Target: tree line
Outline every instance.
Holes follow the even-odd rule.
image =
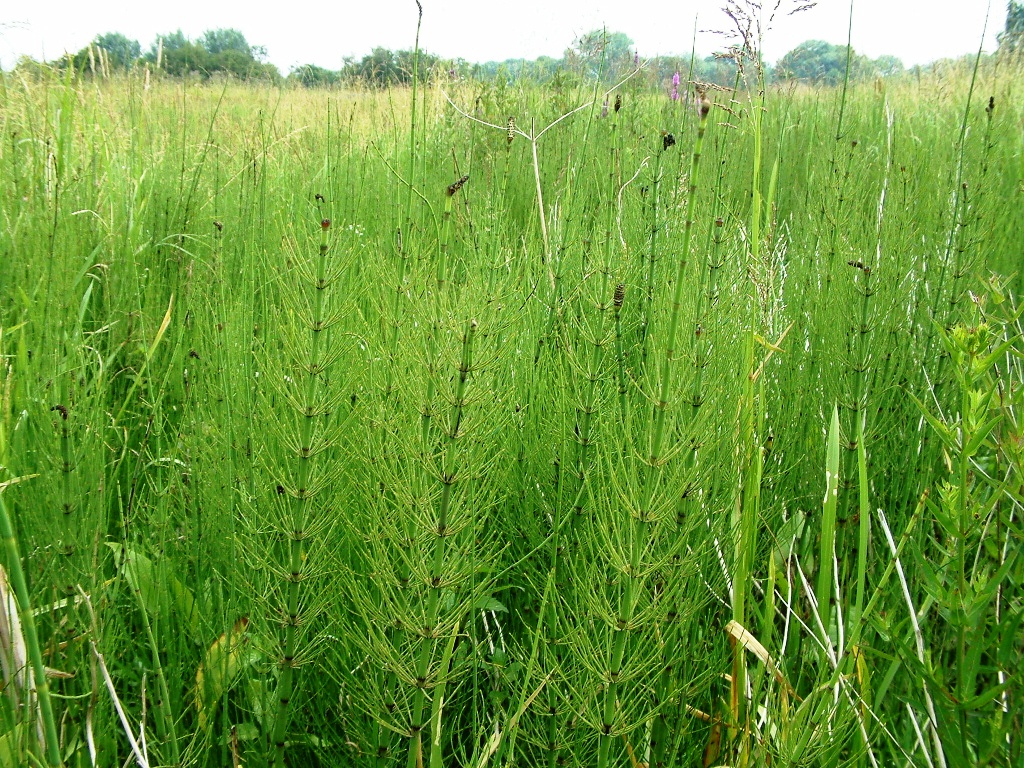
[[[668,89],[681,78],[728,87],[734,84],[739,66],[759,64],[767,82],[800,82],[829,85],[872,78],[897,76],[907,71],[899,58],[889,55],[871,59],[844,46],[817,40],[805,41],[781,57],[773,66],[760,62],[745,62],[734,55],[690,56],[658,56],[641,61],[631,39],[625,33],[595,30],[578,37],[560,59],[544,55],[532,60],[522,58],[473,64],[462,59],[446,60],[428,52],[377,47],[364,57],[345,57],[336,71],[313,64],[294,67],[285,78],[273,64],[266,62],[266,48],[250,44],[237,29],[214,29],[192,41],[179,31],[159,36],[144,54],[138,41],[116,32],[98,35],[88,46],[48,65],[57,68],[73,67],[81,73],[106,75],[145,65],[177,77],[192,76],[205,79],[220,73],[244,80],[262,80],[311,88],[361,84],[381,88],[410,83],[415,70],[421,79],[470,79],[484,81],[529,81],[544,85],[566,86],[597,77],[612,84],[632,75],[643,79],[650,87]],[[1008,0],[1005,28],[998,36],[999,53],[1024,52],[1024,3]],[[39,63],[23,56],[19,68],[40,67]]]
[[[115,31],[99,35],[89,44],[74,54],[69,54],[45,65],[57,69],[73,68],[81,74],[109,76],[114,73],[126,71],[138,66],[149,66],[175,77],[195,76],[204,79],[219,74],[225,74],[239,79],[281,81],[282,77],[276,66],[266,61],[266,48],[250,45],[243,33],[235,29],[215,29],[206,31],[199,39],[189,39],[181,30],[158,36],[147,52],[143,53],[139,42]],[[43,65],[24,56],[17,66],[23,69],[32,69]]]

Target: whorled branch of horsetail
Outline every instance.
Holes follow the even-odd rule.
[[[625,285],[619,282],[616,286],[613,298],[613,310],[615,329],[615,341],[617,362],[618,390],[618,400],[621,418],[625,424],[627,412],[627,394],[628,390],[627,383],[621,317],[621,311],[625,298]]]
[[[401,298],[405,293],[405,281],[408,271],[408,257],[405,250],[403,232],[399,229],[396,233],[396,248],[401,259],[401,266],[399,272],[399,280],[395,287],[396,294],[394,304],[393,328],[390,342],[391,346],[391,364],[388,371],[384,393],[389,394],[393,388],[400,330],[400,314]],[[375,142],[372,146],[380,160],[392,175],[409,190],[409,194],[419,197],[430,212],[438,242],[442,241],[441,228],[436,217],[432,203],[421,191],[415,188],[411,181],[412,177],[406,178],[399,173],[381,151],[379,146]]]
[[[586,461],[593,443],[593,418],[597,408],[598,386],[604,366],[604,349],[607,343],[607,297],[611,259],[611,248],[615,218],[617,158],[621,148],[614,146],[609,164],[607,198],[605,202],[605,228],[603,248],[603,263],[600,268],[600,286],[597,293],[598,301],[596,307],[599,317],[596,331],[590,339],[582,330],[578,335],[580,342],[588,341],[590,345],[589,362],[584,372],[586,377],[585,393],[581,407],[577,407],[575,428],[576,442],[575,460],[572,475],[574,486],[568,496],[572,501],[573,516],[570,525],[570,533],[584,512],[583,504],[587,470]],[[613,120],[611,129],[617,133],[617,120]]]
[[[696,139],[691,160],[686,216],[676,275],[669,322],[666,348],[661,370],[659,389],[655,400],[650,431],[650,454],[648,464],[651,469],[645,476],[645,498],[652,498],[657,473],[655,469],[659,461],[676,358],[676,345],[677,333],[681,322],[683,290],[687,269],[693,230],[702,148],[711,104],[706,95],[701,93],[700,112]]]
[[[695,313],[696,321],[692,338],[694,374],[690,397],[690,424],[698,424],[699,414],[705,398],[705,371],[710,362],[708,336],[705,326],[706,318],[717,297],[719,272],[718,253],[722,241],[721,232],[725,221],[720,217],[716,217],[713,229],[713,246],[710,250],[704,275],[707,281],[707,291],[697,291],[698,304]],[[666,705],[673,695],[674,671],[678,658],[677,637],[675,627],[670,625],[663,632],[663,646],[662,650],[663,670],[655,690],[659,705]],[[662,710],[658,714],[651,731],[651,766],[662,766],[669,757],[671,747],[669,740],[672,728],[669,719],[671,715],[670,711]],[[689,485],[677,501],[676,525],[681,535],[688,515],[693,509],[695,498]],[[688,472],[696,467],[701,443],[695,438],[686,455],[685,461]],[[675,609],[670,609],[674,614],[679,615]]]
[[[663,132],[660,150],[656,153],[651,184],[650,221],[649,233],[650,237],[647,264],[647,275],[643,317],[641,322],[640,337],[641,348],[646,352],[646,341],[653,311],[655,288],[655,275],[658,256],[658,237],[662,226],[658,220],[660,204],[660,191],[662,176],[661,165],[664,154],[676,144],[674,134]]]
[[[940,263],[939,273],[933,307],[933,322],[946,323],[945,319],[937,317],[937,306],[942,299],[946,276],[950,262],[954,262],[953,267],[953,280],[948,301],[952,310],[960,299],[957,285],[962,275],[962,267],[961,260],[963,249],[959,247],[966,224],[963,217],[967,207],[968,185],[964,178],[966,144],[969,118],[982,52],[979,47],[968,87],[956,146],[957,150],[956,177],[954,182],[951,221],[943,257]],[[988,109],[987,114],[990,123],[993,109]],[[929,336],[929,347],[934,335]]]
[[[573,345],[580,347],[589,343],[590,351],[584,366],[573,364],[572,368],[584,376],[582,399],[577,402],[573,433],[575,440],[575,455],[565,472],[556,464],[556,510],[550,544],[550,567],[559,587],[564,585],[566,572],[572,570],[572,554],[568,565],[563,564],[560,552],[563,548],[561,528],[564,520],[561,510],[571,503],[567,526],[568,552],[575,551],[577,529],[587,511],[584,506],[587,493],[588,459],[594,445],[595,415],[598,411],[599,388],[604,368],[605,348],[609,340],[607,297],[611,262],[611,247],[614,231],[617,177],[616,148],[609,163],[603,255],[596,307],[598,318],[595,329],[590,327],[581,316]],[[564,745],[559,735],[565,725],[558,713],[558,693],[550,685],[546,693],[548,710],[547,761],[552,768],[559,763]],[[546,635],[544,649],[556,649],[559,638],[555,602],[550,607],[551,614],[544,623]],[[555,658],[550,665],[554,669],[560,662]],[[616,306],[616,316],[621,305],[620,300]],[[614,296],[620,296],[618,287]]]
[[[451,235],[451,215],[454,196],[468,180],[468,176],[464,176],[449,186],[446,190],[443,233],[439,241],[438,265],[436,278],[437,294],[432,309],[435,314],[430,326],[427,341],[427,389],[421,414],[421,431],[424,450],[429,443],[431,426],[433,415],[433,404],[436,387],[434,382],[438,363],[437,338],[440,333],[440,314],[443,303],[443,294],[448,284],[447,263],[447,242]]]
[[[11,580],[21,617],[22,628],[32,674],[32,681],[38,700],[45,741],[46,763],[51,766],[62,766],[62,762],[53,707],[27,583],[21,560],[20,549],[15,535],[13,522],[3,498],[3,489],[0,487],[0,534],[3,538]]]
[[[440,466],[439,481],[443,486],[437,503],[435,525],[430,531],[435,537],[427,602],[425,608],[425,625],[422,629],[416,666],[416,684],[410,721],[408,767],[414,768],[422,763],[422,741],[430,665],[441,607],[441,596],[444,586],[444,565],[448,538],[452,535],[449,526],[453,487],[458,480],[459,472],[454,465],[456,442],[464,436],[463,421],[469,377],[473,369],[473,343],[478,324],[476,320],[471,320],[463,334],[461,358],[448,427],[444,432]],[[447,674],[445,669],[438,674]]]
[[[695,376],[690,398],[691,410],[691,420],[695,423],[704,400],[704,372],[709,362],[709,343],[708,334],[709,330],[706,326],[706,319],[717,301],[719,293],[719,273],[722,265],[718,260],[718,255],[722,241],[722,231],[724,227],[723,217],[717,217],[714,223],[713,246],[709,254],[706,273],[707,282],[707,291],[699,295],[699,302],[696,315],[698,320],[694,330],[694,358]],[[691,465],[696,459],[697,445],[691,451]]]
[[[618,678],[621,672],[638,589],[636,574],[642,571],[640,559],[645,548],[642,543],[652,522],[647,516],[655,496],[662,469],[661,451],[676,357],[675,345],[682,314],[683,287],[686,275],[695,214],[701,155],[711,103],[703,92],[700,97],[698,129],[690,164],[688,199],[680,254],[678,259],[664,359],[648,432],[649,455],[645,457],[639,514],[631,514],[627,530],[632,539],[628,550],[630,554],[629,573],[622,588],[614,637],[608,656],[602,718],[602,731],[599,744],[597,768],[607,768],[614,734],[614,722],[619,694]]]
[[[389,345],[390,351],[390,363],[387,369],[384,394],[386,398],[390,396],[394,386],[395,369],[397,364],[398,345],[401,322],[400,317],[402,296],[405,292],[405,284],[407,277],[409,256],[404,252],[402,230],[399,226],[395,233],[395,250],[399,260],[398,278],[394,288],[394,299],[391,318],[392,328]]]
[[[282,488],[287,495],[287,531],[288,562],[284,565],[288,573],[283,610],[283,631],[278,662],[280,673],[275,693],[276,709],[273,720],[272,740],[275,753],[274,765],[283,768],[287,733],[291,720],[291,702],[295,692],[298,669],[300,610],[303,574],[306,557],[306,539],[311,510],[309,506],[315,491],[309,487],[313,459],[317,452],[313,449],[314,421],[324,415],[315,407],[316,390],[327,323],[325,316],[325,293],[330,284],[327,265],[329,219],[321,221],[320,243],[315,272],[313,304],[308,326],[310,344],[303,372],[306,378],[304,397],[299,414],[299,443],[292,449],[298,463],[294,488]]]
[[[448,282],[449,254],[451,238],[452,224],[453,199],[455,195],[466,183],[469,179],[469,175],[465,175],[447,187],[445,205],[442,217],[442,237],[439,247],[439,257],[437,271],[437,287],[439,292],[443,291]]]

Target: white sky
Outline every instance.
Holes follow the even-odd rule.
[[[277,2],[260,7],[252,0],[146,0],[127,3],[122,0],[37,0],[5,3],[0,13],[0,66],[9,70],[22,54],[49,61],[82,48],[98,34],[119,31],[148,49],[157,35],[181,29],[190,39],[214,28],[238,28],[252,45],[264,45],[270,60],[285,74],[295,65],[310,63],[336,70],[346,55],[361,57],[377,45],[393,49],[413,47],[417,11],[414,0],[300,0],[286,7]],[[689,53],[696,23],[697,29],[723,29],[730,25],[717,0],[422,0],[424,11],[421,47],[444,58],[460,57],[472,62],[544,55],[559,57],[578,35],[603,26],[631,37],[642,56]],[[852,42],[855,50],[873,58],[885,54],[897,55],[908,65],[975,52],[981,44],[990,52],[1005,22],[1005,0],[975,0],[853,0]],[[763,52],[773,62],[804,40],[821,39],[838,44],[846,43],[850,9],[849,0],[819,0],[817,7],[791,16],[780,15],[763,38]],[[699,32],[695,47],[704,56],[724,47],[721,37]],[[782,11],[795,7],[795,0],[782,0]],[[769,8],[777,0],[763,0]]]

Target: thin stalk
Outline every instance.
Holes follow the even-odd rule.
[[[736,451],[740,475],[740,487],[734,504],[732,526],[735,543],[732,604],[734,621],[741,626],[747,627],[746,598],[752,576],[760,513],[764,454],[758,437],[763,419],[763,379],[757,375],[754,356],[758,331],[761,324],[757,287],[752,280],[746,300],[749,326],[745,334],[742,373],[742,393],[739,404]],[[761,191],[764,91],[762,86],[760,101],[751,103],[753,147],[753,160],[751,181],[752,203],[749,228],[750,246],[748,268],[756,270],[760,264],[763,200]],[[746,766],[749,760],[750,736],[747,689],[748,681],[745,649],[733,641],[733,663],[730,702],[733,720],[729,727],[738,742],[738,758],[740,766]]]
[[[652,317],[655,291],[655,281],[658,250],[658,237],[661,227],[658,220],[660,202],[661,166],[663,156],[668,147],[667,142],[663,139],[662,148],[656,153],[651,184],[651,211],[650,234],[644,307],[644,311],[640,329],[640,344],[642,349],[646,350],[646,341]]]
[[[818,581],[815,597],[823,631],[827,633],[829,629],[831,597],[833,588],[833,566],[835,555],[837,504],[839,481],[840,453],[839,434],[840,430],[838,408],[834,405],[827,441],[826,464],[826,489],[824,498],[820,540]],[[821,637],[822,643],[826,647],[830,644],[829,637]]]
[[[3,538],[11,578],[18,604],[24,637],[31,667],[32,677],[27,689],[34,687],[39,703],[39,711],[44,731],[46,760],[49,766],[62,766],[62,762],[53,707],[27,583],[21,560],[19,545],[15,535],[13,522],[0,492],[0,534]]]
[[[544,249],[544,260],[547,266],[549,280],[553,293],[555,288],[555,276],[552,261],[553,255],[551,250],[546,219],[546,210],[543,197],[543,189],[541,181],[537,146],[539,137],[536,133],[535,125],[532,125],[529,138],[531,150],[538,210]]]
[[[617,363],[618,387],[618,397],[621,421],[625,424],[628,410],[627,405],[627,396],[628,392],[625,365],[625,355],[623,345],[623,338],[621,318],[621,311],[625,297],[625,285],[619,282],[616,286],[613,298],[613,309],[615,333],[615,343]]]
[[[406,291],[409,256],[404,252],[402,230],[398,228],[395,234],[395,249],[398,259],[398,277],[394,289],[394,300],[392,306],[390,349],[390,358],[387,370],[384,392],[385,398],[390,397],[394,387],[394,379],[398,362],[398,347],[401,323],[402,298]]]
[[[406,222],[408,231],[412,231],[413,192],[415,175],[417,112],[418,80],[419,60],[420,56],[419,39],[423,14],[423,8],[420,0],[415,0],[418,11],[417,23],[414,46],[411,95],[409,149],[408,182],[406,202]]]

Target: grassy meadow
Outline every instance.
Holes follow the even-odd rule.
[[[591,81],[543,89],[514,83],[433,82],[391,91],[306,91],[158,79],[0,76],[0,519],[5,544],[0,592],[0,765],[139,766],[837,766],[1021,766],[1024,736],[1021,521],[1024,505],[1024,352],[1019,273],[1024,261],[1024,87],[1019,68],[991,58],[984,65],[834,89],[747,86],[674,100],[632,77],[607,94]]]

